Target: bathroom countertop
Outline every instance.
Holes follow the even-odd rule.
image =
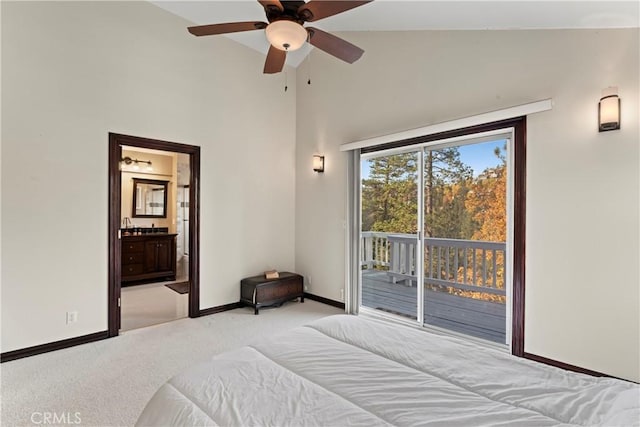
[[[147,233],[136,235],[126,235],[125,232],[122,232],[122,238],[141,238],[155,236],[177,236],[177,233],[157,232],[151,233]]]

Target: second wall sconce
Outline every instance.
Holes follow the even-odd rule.
[[[620,129],[620,99],[617,93],[617,87],[610,87],[602,91],[602,96],[598,105],[598,120],[599,132],[614,130]]]
[[[324,156],[318,155],[314,155],[313,158],[313,170],[320,173],[324,172]]]

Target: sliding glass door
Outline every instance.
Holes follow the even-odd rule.
[[[438,328],[503,344],[507,343],[509,312],[507,308],[508,290],[509,238],[508,214],[509,205],[511,130],[485,135],[474,135],[454,140],[429,142],[403,151],[397,149],[379,153],[373,152],[361,155],[360,304],[362,308],[413,321],[429,327]]]
[[[414,151],[389,155],[363,157],[361,161],[361,266],[361,306],[415,320],[418,320],[417,305],[419,277],[417,269],[420,265],[418,259],[419,191],[419,179],[421,167],[421,152]]]
[[[467,141],[463,144],[425,147],[424,158],[424,320],[425,324],[503,344],[506,343],[506,313],[505,262],[507,234],[507,156],[508,139],[498,138],[488,141]]]

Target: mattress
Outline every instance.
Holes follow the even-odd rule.
[[[160,388],[145,407],[137,422],[138,426],[382,426],[543,426],[576,425],[627,426],[640,425],[640,389],[638,385],[610,378],[598,378],[563,370],[516,357],[460,339],[442,336],[400,325],[389,325],[355,316],[338,314],[292,330],[274,339],[222,354],[171,379]]]

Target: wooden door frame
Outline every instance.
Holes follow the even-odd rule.
[[[121,285],[121,250],[118,232],[121,226],[121,190],[122,186],[120,164],[122,156],[122,145],[126,146],[158,150],[190,155],[189,205],[189,317],[200,317],[199,301],[199,278],[200,194],[200,147],[178,143],[113,133],[109,133],[109,199],[108,228],[109,232],[108,245],[108,333],[109,337],[118,336],[120,327],[120,312],[118,302]]]

